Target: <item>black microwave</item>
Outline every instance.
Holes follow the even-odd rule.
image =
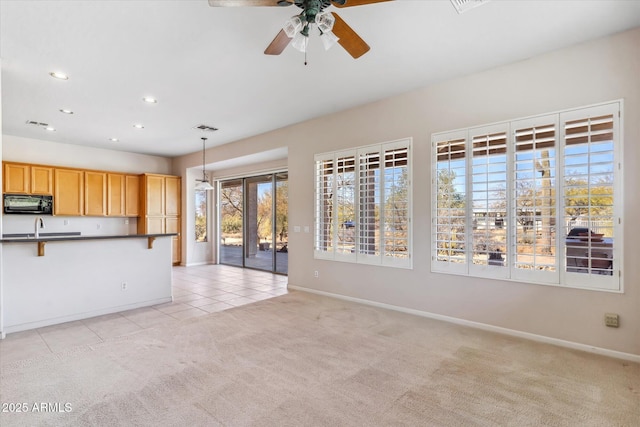
[[[14,194],[4,194],[4,214],[26,214],[49,215],[53,214],[53,196],[47,195],[36,195]]]

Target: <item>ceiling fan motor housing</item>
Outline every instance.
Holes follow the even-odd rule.
[[[308,23],[314,23],[315,21],[316,15],[331,5],[332,0],[296,0],[296,5],[303,10],[301,14],[301,18]],[[340,0],[335,3],[342,4]]]

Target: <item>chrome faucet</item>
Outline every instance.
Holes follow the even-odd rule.
[[[44,229],[45,227],[44,221],[42,217],[36,217],[35,220],[35,232],[34,236],[36,240],[37,239],[39,238],[39,231],[40,229]]]

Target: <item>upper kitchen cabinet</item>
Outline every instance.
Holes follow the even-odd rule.
[[[54,168],[54,215],[59,215],[80,216],[84,214],[84,171],[80,170]]]
[[[140,192],[139,193],[140,179],[137,175],[129,175],[114,173],[107,173],[107,191],[106,195],[107,205],[107,216],[131,217],[135,217],[139,216]]]
[[[147,216],[180,216],[181,194],[181,177],[177,176],[153,174],[142,174],[140,186],[141,193],[142,215]]]
[[[4,162],[4,175],[3,180],[4,184],[3,193],[53,195],[53,168],[44,166]]]
[[[125,216],[132,217],[136,217],[140,215],[140,209],[139,211],[140,201],[140,177],[133,175],[125,175]]]
[[[84,171],[84,175],[85,183],[84,188],[85,192],[84,203],[85,201],[84,213],[85,215],[94,216],[105,216],[107,213],[107,174],[103,172]]]
[[[165,176],[146,174],[142,176],[142,191],[143,215],[148,216],[163,216],[165,213]]]
[[[165,177],[165,216],[180,216],[181,184],[181,177],[167,176],[169,177]]]
[[[107,216],[125,216],[125,205],[126,201],[125,190],[125,175],[108,173],[107,176]]]
[[[53,195],[53,168],[51,167],[36,165],[31,165],[31,178],[30,182],[32,194],[47,195]]]

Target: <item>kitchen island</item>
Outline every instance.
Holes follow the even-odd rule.
[[[172,263],[172,238],[176,233],[158,234],[99,235],[93,236],[66,235],[30,237],[3,237],[0,241],[2,253],[2,273],[0,309],[2,335],[9,333],[107,314],[172,301],[171,281]]]

